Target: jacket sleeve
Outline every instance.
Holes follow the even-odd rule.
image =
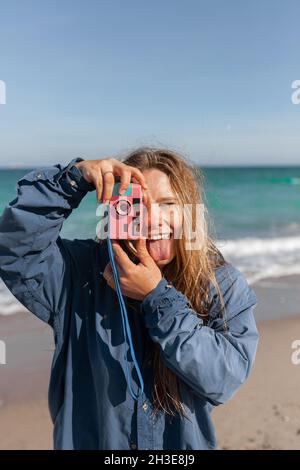
[[[190,309],[188,298],[178,291],[163,278],[153,291],[146,296],[142,303],[146,326],[153,341],[159,344],[161,352],[161,357],[165,364],[185,382],[197,395],[204,397],[214,405],[222,404],[235,394],[248,377],[255,358],[258,340],[258,333],[253,313],[257,300],[256,296],[243,275],[238,269],[227,263],[226,267],[222,266],[216,270],[216,278],[224,299],[225,307],[225,317],[220,314],[220,304],[215,287],[211,283],[212,303],[209,323],[205,326],[194,310]],[[224,327],[224,318],[227,324],[227,331]]]
[[[86,181],[79,170],[74,165],[83,158],[75,158],[66,166],[57,165],[31,171],[17,182],[17,197],[6,206],[0,219],[0,276],[13,295],[29,310],[42,320],[53,326],[53,316],[66,305],[71,277],[70,256],[65,241],[58,236],[64,221],[79,204],[88,191],[92,191],[95,187]]]

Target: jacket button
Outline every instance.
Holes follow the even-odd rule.
[[[76,186],[76,182],[73,180],[71,180],[70,183],[72,186]]]
[[[142,407],[143,407],[143,410],[146,411],[147,411],[148,407],[148,404],[145,402]]]
[[[133,443],[131,443],[130,446],[130,448],[134,450],[137,449],[137,445]]]

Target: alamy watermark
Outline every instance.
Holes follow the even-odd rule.
[[[5,365],[6,363],[6,345],[4,341],[0,340],[0,365]]]
[[[299,365],[300,363],[300,341],[299,339],[292,341],[291,348],[294,350],[292,354],[291,355],[291,361],[293,365]]]
[[[294,80],[292,83],[291,88],[296,91],[294,91],[291,96],[291,99],[292,103],[296,105],[300,104],[300,80]]]
[[[5,105],[6,103],[6,85],[4,81],[2,80],[0,80],[0,105]]]

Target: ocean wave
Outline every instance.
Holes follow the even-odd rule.
[[[283,177],[281,178],[270,178],[269,180],[271,183],[280,184],[296,185],[300,185],[300,178],[298,177]]]
[[[217,245],[225,258],[246,274],[247,279],[251,285],[260,280],[267,278],[274,278],[283,276],[300,274],[300,235],[294,236],[267,238],[259,238],[249,237],[233,240],[220,240]]]

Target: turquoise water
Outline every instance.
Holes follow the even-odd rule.
[[[287,274],[300,273],[300,167],[281,167],[219,168],[202,168],[204,175],[205,202],[211,217],[210,228],[211,233],[218,241],[220,248],[226,257],[248,275],[248,279],[253,282],[264,277]],[[97,206],[96,201],[96,193],[90,192],[83,200],[80,205],[65,222],[61,234],[64,238],[94,238],[97,220],[95,215]],[[8,202],[16,197],[16,181],[31,169],[0,170],[0,214]]]
[[[272,237],[299,234],[300,224],[300,167],[291,168],[223,168],[205,169],[208,206],[211,210],[218,235],[222,238],[234,239],[248,236],[263,237]]]

